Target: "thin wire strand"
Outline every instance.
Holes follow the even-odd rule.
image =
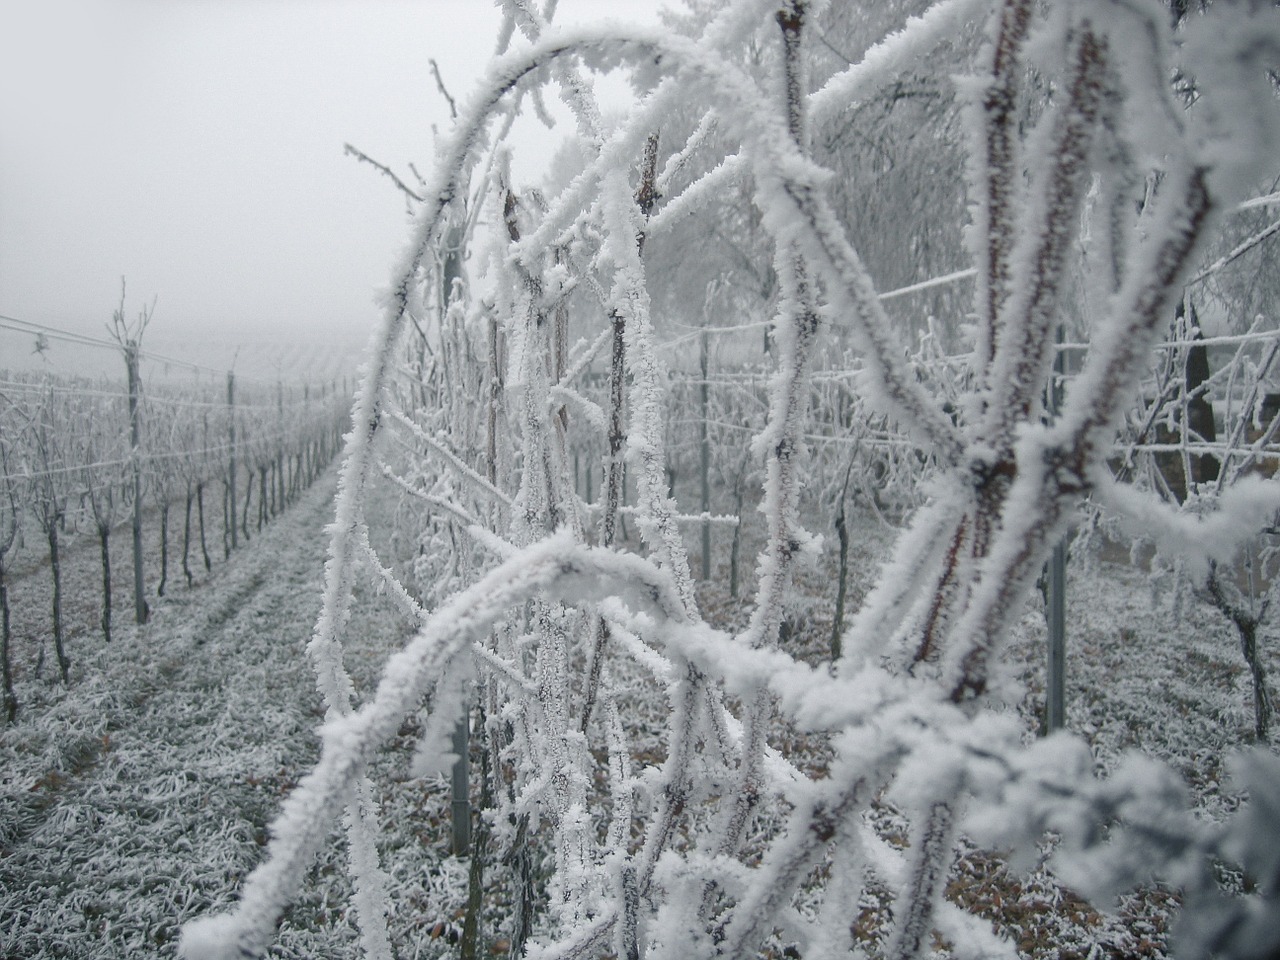
[[[5,315],[0,315],[0,328],[27,335],[42,335],[47,338],[80,345],[119,351],[120,345],[108,339],[95,337]],[[171,357],[148,350],[139,349],[139,359],[183,368],[220,377],[225,376],[229,371],[209,367],[196,363]],[[237,381],[247,381],[273,387],[279,382],[248,375],[236,374]]]

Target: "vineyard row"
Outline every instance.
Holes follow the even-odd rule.
[[[147,622],[149,593],[164,597],[170,577],[171,516],[181,510],[181,569],[188,585],[193,584],[192,555],[198,549],[196,564],[211,570],[210,542],[209,495],[220,501],[223,559],[284,509],[318,477],[340,448],[350,396],[331,385],[296,389],[287,403],[283,386],[245,390],[229,373],[224,387],[179,388],[163,383],[145,392],[133,363],[126,387],[77,379],[0,374],[0,613],[3,617],[0,658],[3,673],[5,717],[12,722],[19,709],[14,687],[14,626],[8,587],[17,572],[32,576],[47,559],[51,588],[49,629],[38,634],[35,672],[42,673],[50,637],[61,681],[71,680],[62,572],[67,543],[89,538],[97,541],[102,578],[99,626],[105,642],[112,640],[111,538],[126,527],[131,533],[134,613],[137,623]],[[143,524],[158,524],[158,556],[145,555]]]

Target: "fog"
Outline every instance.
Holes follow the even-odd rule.
[[[76,372],[119,363],[106,349],[73,345],[55,336],[36,349],[35,336],[13,328],[36,324],[102,339],[126,279],[125,317],[155,307],[144,345],[154,352],[221,370],[229,366],[261,376],[284,374],[324,376],[353,370],[376,314],[376,298],[407,235],[406,204],[388,179],[343,153],[347,141],[408,177],[410,161],[427,171],[437,137],[449,128],[450,110],[430,67],[433,58],[452,97],[461,100],[472,90],[495,47],[501,11],[486,0],[300,0],[169,2],[158,0],[20,0],[0,7],[0,317],[0,367]],[[549,157],[561,130],[546,132],[530,118],[517,130],[526,164],[516,175],[536,180],[538,157]],[[619,9],[597,0],[560,3],[557,23],[573,24]],[[627,5],[626,16],[653,21],[656,2]]]

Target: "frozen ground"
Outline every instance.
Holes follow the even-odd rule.
[[[333,482],[327,478],[308,491],[301,501],[193,589],[172,585],[145,627],[131,626],[131,611],[117,613],[116,638],[109,647],[91,631],[68,638],[74,661],[71,690],[25,677],[18,690],[23,706],[19,724],[0,733],[0,954],[8,960],[32,957],[127,957],[172,955],[178,924],[228,899],[240,877],[255,863],[280,797],[317,753],[313,730],[321,716],[304,647],[316,610],[324,558],[323,525],[330,519]],[[91,551],[74,559],[68,578],[75,608],[92,607],[97,594],[81,595],[93,581]],[[343,901],[338,895],[324,908],[310,910],[309,923],[342,928]],[[323,929],[311,942],[348,939],[348,932]],[[34,595],[44,592],[38,582],[26,585]],[[14,592],[21,604],[23,583]]]
[[[258,863],[267,825],[284,794],[315,758],[320,708],[304,649],[317,609],[334,482],[326,477],[289,511],[191,589],[173,582],[146,627],[132,627],[128,610],[118,607],[116,639],[109,647],[86,626],[68,640],[75,663],[71,689],[31,678],[24,647],[20,723],[0,731],[0,958],[173,956],[179,924],[230,901],[246,871]],[[1235,801],[1224,783],[1223,759],[1249,738],[1248,679],[1228,623],[1189,596],[1177,618],[1168,594],[1154,598],[1145,573],[1122,563],[1077,561],[1071,566],[1069,725],[1089,739],[1104,770],[1126,749],[1137,747],[1168,761],[1183,773],[1206,816],[1217,816]],[[1129,899],[1113,917],[1092,912],[1041,872],[1010,878],[997,861],[968,850],[952,883],[951,896],[988,914],[1032,957],[1161,956],[1169,897],[1159,892]],[[400,913],[391,919],[401,957],[438,956],[446,950],[461,902],[464,868],[448,857],[443,784],[408,778],[408,750],[389,757],[373,777],[382,791],[385,860]],[[347,915],[343,845],[336,835],[282,929],[273,957],[356,956],[355,933]],[[348,652],[358,683],[370,684],[383,658],[405,632],[380,603],[360,603]],[[809,656],[820,656],[830,633],[831,570],[805,580],[793,641]],[[1029,736],[1040,691],[1041,613],[1031,608],[1023,620],[1018,648],[1025,653]],[[70,603],[89,624],[96,601],[95,552],[82,549],[70,563]],[[719,583],[704,588],[705,608],[724,623],[743,614]],[[889,535],[868,525],[854,567],[864,578]],[[48,571],[34,569],[15,590],[15,604],[39,604]],[[860,904],[868,945],[874,941],[876,903]],[[501,925],[492,917],[489,943],[501,948]],[[1264,639],[1275,672],[1277,638]],[[417,731],[410,722],[401,733],[406,748]]]

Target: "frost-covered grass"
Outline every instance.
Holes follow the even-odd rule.
[[[317,610],[332,482],[326,481],[195,589],[173,588],[144,628],[120,623],[112,646],[86,633],[75,638],[76,670],[70,690],[23,677],[21,722],[0,732],[0,954],[7,958],[173,956],[179,924],[230,904],[246,872],[260,861],[267,828],[282,798],[315,760],[321,706],[304,650]],[[1235,803],[1222,762],[1251,732],[1247,677],[1228,623],[1187,593],[1177,616],[1170,591],[1154,591],[1146,570],[1113,560],[1075,558],[1070,568],[1068,726],[1088,739],[1104,771],[1132,747],[1166,760],[1182,773],[1203,815],[1218,818]],[[1040,867],[1025,875],[1011,873],[998,858],[965,845],[947,895],[994,922],[1029,957],[1163,957],[1172,895],[1158,890],[1129,895],[1109,914],[1087,905]],[[383,830],[380,847],[396,912],[390,925],[399,956],[440,957],[455,949],[466,897],[466,862],[448,856],[448,797],[442,781],[410,777],[409,758],[422,725],[410,719],[374,771]],[[358,956],[343,842],[335,832],[280,930],[272,956]],[[789,646],[812,663],[827,658],[835,584],[833,565],[802,571],[790,611]],[[406,628],[380,603],[360,603],[349,631],[348,664],[360,690],[367,690]],[[1034,602],[1022,620],[1017,645],[1027,692],[1019,707],[1032,737],[1042,688],[1043,617]],[[699,601],[711,623],[740,627],[747,607],[727,594],[727,553],[718,543],[716,579],[699,587]],[[865,579],[886,550],[893,532],[864,516],[854,538],[852,600],[871,586]],[[628,696],[629,720],[653,733],[636,741],[660,758],[665,703],[639,675]],[[495,862],[486,875],[485,945],[502,950],[510,911],[507,870]],[[826,743],[779,726],[769,740],[807,770],[818,771],[828,759]],[[889,904],[869,894],[851,915],[861,943],[874,951]],[[889,845],[903,843],[902,821],[885,805],[874,820]],[[1274,635],[1264,639],[1273,672],[1279,668]],[[746,561],[741,589],[749,597],[753,578]],[[536,861],[541,841],[529,838]]]
[[[179,924],[229,898],[239,877],[255,862],[279,798],[315,754],[313,685],[303,653],[323,560],[319,536],[333,490],[331,480],[310,491],[302,502],[193,590],[171,584],[168,599],[152,600],[154,615],[144,628],[119,622],[112,645],[83,630],[70,641],[75,663],[70,689],[24,675],[17,689],[23,706],[17,725],[0,730],[0,952],[6,957],[120,957],[171,953]],[[311,944],[344,939],[342,897],[329,894],[332,904],[299,904]],[[94,579],[72,576],[69,581],[84,590]],[[286,928],[282,945],[300,940]]]
[[[151,598],[153,617],[143,628],[118,613],[114,643],[107,647],[86,618],[68,640],[75,659],[70,688],[34,678],[23,646],[19,723],[0,730],[0,958],[106,958],[174,955],[180,925],[231,903],[248,871],[260,861],[269,823],[297,779],[315,762],[322,704],[305,650],[318,610],[324,558],[323,526],[332,519],[333,478],[330,474],[287,513],[190,589],[172,583],[166,599]],[[423,955],[420,944],[447,946],[465,887],[465,865],[447,856],[448,787],[440,780],[410,780],[407,769],[416,730],[406,723],[397,751],[388,752],[377,773],[386,831],[382,850],[393,896],[405,909],[392,921],[404,956]],[[335,830],[282,926],[272,957],[358,956],[343,841]],[[376,604],[363,603],[350,623],[349,666],[362,690],[372,683],[404,627]],[[67,572],[73,603],[89,611],[97,604],[94,553],[77,554]],[[18,584],[17,596],[38,606],[14,611],[26,623],[39,620],[46,591],[39,581]]]
[[[1236,806],[1223,764],[1233,752],[1253,742],[1253,711],[1248,671],[1233,626],[1186,582],[1176,583],[1171,575],[1153,577],[1145,563],[1131,564],[1111,550],[1074,557],[1070,565],[1067,602],[1068,636],[1068,728],[1086,737],[1102,771],[1111,772],[1124,751],[1137,749],[1172,765],[1185,780],[1196,807],[1209,817],[1220,818]],[[1034,660],[1043,648],[1044,620],[1033,614],[1023,619],[1025,632],[1020,650],[1029,663],[1027,679],[1034,703],[1042,696],[1042,673]],[[1272,678],[1280,664],[1280,649],[1274,622],[1264,628],[1261,645]]]
[[[1254,743],[1249,675],[1232,625],[1186,582],[1177,583],[1171,574],[1151,576],[1149,552],[1137,552],[1132,563],[1123,544],[1104,543],[1078,547],[1068,566],[1067,621],[1067,729],[1088,741],[1100,776],[1112,773],[1126,754],[1136,751],[1168,763],[1184,780],[1194,811],[1206,819],[1221,820],[1239,805],[1240,791],[1225,769],[1232,754]],[[987,920],[1027,958],[1153,958],[1167,956],[1178,894],[1163,887],[1130,890],[1110,903],[1090,903],[1061,883],[1045,865],[1053,844],[1046,843],[1043,859],[1025,872],[1012,871],[999,855],[964,841],[952,872],[946,897]],[[1038,735],[1043,719],[1047,630],[1042,601],[1035,593],[1017,627],[1012,650],[1016,679],[1007,686],[1012,706],[1022,717],[1028,741]],[[837,572],[831,548],[820,566],[802,571],[790,607],[792,653],[814,664],[827,660]],[[852,536],[850,602],[854,609],[891,542],[894,531],[862,513]],[[884,890],[863,896],[854,923],[856,941],[874,952],[890,924],[891,900]],[[727,595],[727,559],[714,582],[701,586],[700,600],[709,620],[728,627],[741,626],[744,609]],[[810,773],[822,766],[825,745],[780,729],[770,740]],[[894,848],[906,847],[906,822],[890,805],[881,805],[873,819],[878,833]],[[1280,670],[1280,638],[1273,623],[1261,641],[1271,678]],[[752,584],[747,566],[741,591],[749,596]],[[1228,886],[1238,884],[1239,877],[1225,876]]]

